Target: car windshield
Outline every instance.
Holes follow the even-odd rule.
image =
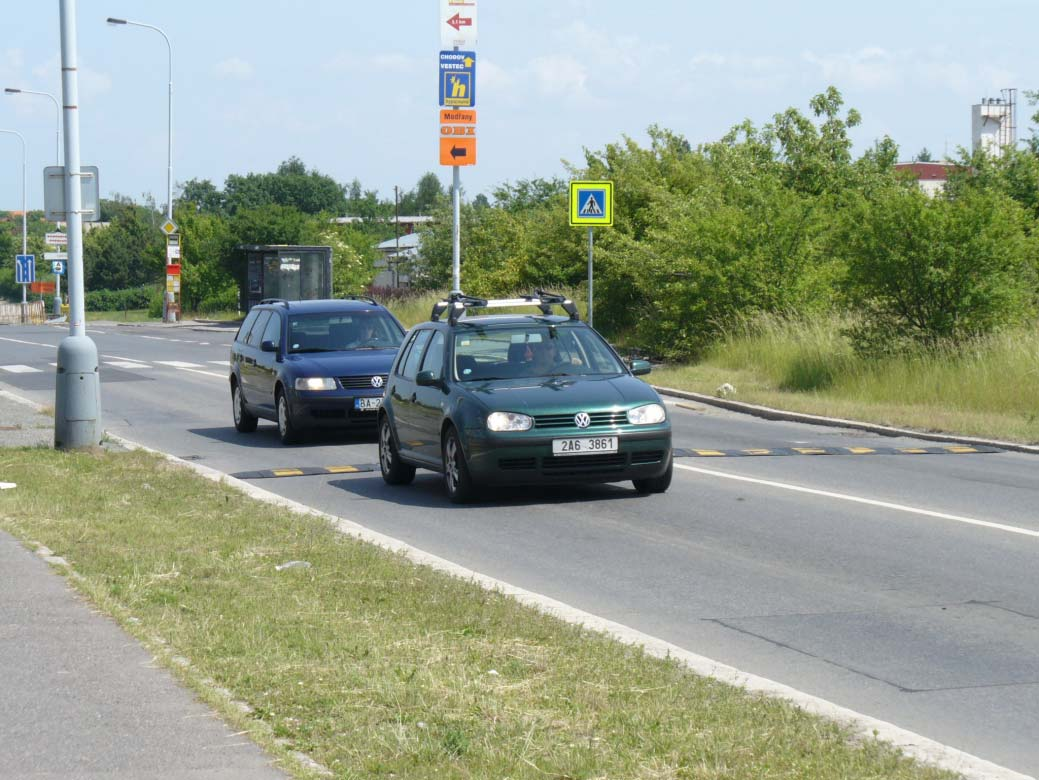
[[[616,375],[624,372],[624,368],[601,338],[591,328],[534,323],[512,327],[461,327],[454,336],[455,377],[461,381],[568,376]]]
[[[356,350],[396,349],[402,341],[403,333],[394,320],[386,312],[374,311],[289,314],[288,353],[308,353]]]

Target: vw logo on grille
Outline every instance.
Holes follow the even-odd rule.
[[[383,377],[376,375],[371,378],[371,385],[375,388],[381,388],[384,383]]]
[[[590,414],[582,412],[575,415],[574,420],[575,423],[578,428],[586,428],[590,425],[591,421]]]

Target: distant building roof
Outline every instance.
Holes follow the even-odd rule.
[[[958,170],[962,167],[958,164],[947,162],[915,162],[896,163],[895,170],[901,172],[906,171],[911,172],[916,179],[923,180],[946,181],[950,173]]]
[[[406,224],[421,224],[430,223],[435,219],[431,216],[406,216],[402,216],[376,220],[382,222]],[[332,221],[338,224],[351,224],[366,221],[367,218],[354,216],[335,217]]]
[[[421,238],[420,234],[413,233],[399,236],[399,246],[402,252],[406,250],[413,250],[418,248],[421,242]],[[380,251],[391,253],[397,249],[398,243],[398,239],[392,238],[378,244],[377,247]]]

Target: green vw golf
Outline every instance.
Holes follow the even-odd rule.
[[[455,294],[434,306],[432,318],[410,330],[391,368],[379,417],[379,451],[382,476],[388,484],[409,484],[419,467],[441,472],[449,499],[457,503],[468,501],[484,486],[632,481],[639,493],[662,493],[669,487],[672,475],[671,427],[665,406],[653,388],[635,377],[651,370],[648,361],[633,361],[630,370],[597,332],[580,320],[573,302],[561,296],[538,291],[535,295],[505,300],[486,300]],[[532,314],[470,315],[472,309],[525,307],[537,307]],[[561,306],[566,315],[551,314],[555,305]]]

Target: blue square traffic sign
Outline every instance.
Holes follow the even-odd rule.
[[[35,281],[35,255],[16,255],[15,282],[21,284],[28,284]]]
[[[462,51],[446,50],[439,53],[439,105],[470,108],[475,107],[475,91],[476,79],[475,75],[476,55],[475,51]]]

